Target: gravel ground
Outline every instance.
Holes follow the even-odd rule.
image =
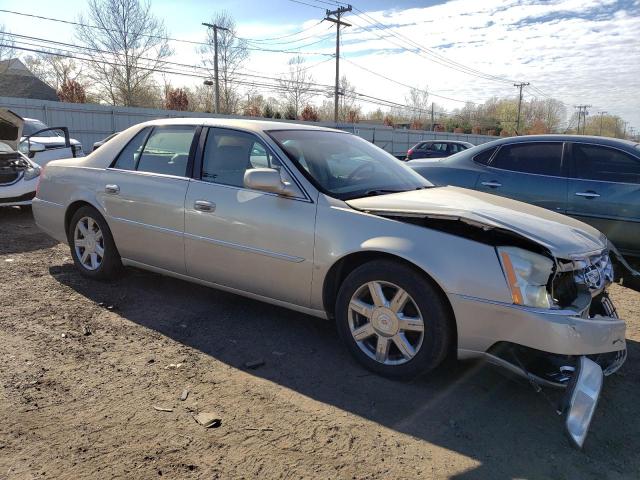
[[[355,364],[341,346],[331,323],[235,296],[138,270],[128,270],[117,283],[98,283],[81,278],[74,270],[67,247],[53,241],[36,229],[30,214],[14,209],[3,209],[0,218],[0,479],[27,478],[277,478],[376,479],[380,478],[533,479],[640,479],[639,439],[640,425],[640,293],[616,285],[611,290],[620,314],[628,320],[629,360],[619,373],[608,378],[584,451],[570,449],[550,399],[491,367],[471,362],[444,367],[434,376],[409,383],[394,382],[372,375]],[[205,428],[194,421],[194,413],[212,413],[223,421],[218,428]],[[266,362],[254,370],[244,363],[259,360]]]

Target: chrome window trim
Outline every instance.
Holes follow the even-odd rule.
[[[208,138],[209,133],[212,129],[225,130],[248,134],[254,137],[264,146],[271,155],[278,159],[279,162],[288,173],[302,193],[302,197],[289,197],[273,193],[250,189],[236,186],[213,182],[209,182],[201,179],[193,178],[193,180],[212,185],[229,187],[244,191],[257,192],[293,200],[304,201],[310,203],[314,203],[311,197],[305,189],[300,183],[299,179],[295,176],[284,160],[277,154],[269,143],[255,132],[247,130],[228,127],[208,126],[206,136]],[[204,156],[206,149],[206,138],[202,152],[202,158],[199,160],[203,165],[204,161]],[[201,176],[202,174],[202,164],[201,166]]]
[[[611,149],[616,150],[624,154],[628,155],[637,160],[640,165],[640,158],[633,153],[627,151],[618,147],[604,144],[595,143],[587,141],[576,140],[572,140],[567,142],[571,144],[579,144],[607,148]],[[624,182],[618,182],[607,180],[601,180],[580,178],[568,175],[566,178],[573,180],[607,183],[612,184],[631,185],[640,186],[640,182],[636,183]],[[574,168],[575,166],[573,155],[573,150],[571,155],[572,165]]]

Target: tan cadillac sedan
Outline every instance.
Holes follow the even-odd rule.
[[[352,355],[367,368],[385,376],[407,378],[436,369],[450,353],[460,358],[484,358],[528,379],[536,387],[566,388],[562,406],[570,439],[580,447],[584,441],[605,376],[617,370],[626,359],[625,329],[605,291],[613,276],[606,237],[592,227],[562,215],[508,199],[454,187],[436,187],[384,151],[356,136],[332,129],[263,121],[208,119],[173,119],[148,122],[131,127],[86,157],[50,162],[44,170],[32,208],[38,225],[56,239],[68,243],[79,273],[94,279],[112,278],[125,266],[133,266],[192,281],[336,321],[339,334]]]

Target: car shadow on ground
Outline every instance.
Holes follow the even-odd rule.
[[[640,430],[639,409],[635,395],[640,377],[635,361],[640,351],[637,342],[629,342],[630,358],[620,374],[608,378],[584,452],[571,449],[563,434],[563,425],[552,399],[536,393],[525,383],[509,378],[493,367],[469,362],[447,365],[430,377],[405,383],[388,380],[369,373],[354,362],[340,343],[332,323],[252,300],[147,272],[128,270],[121,280],[109,284],[82,279],[70,263],[49,268],[52,277],[93,301],[111,304],[121,316],[207,354],[235,368],[242,369],[245,362],[264,358],[266,365],[250,373],[307,396],[413,437],[462,454],[479,462],[478,466],[453,478],[463,479],[558,478],[636,478],[638,464],[636,448],[632,447]]]
[[[30,209],[26,210],[15,207],[0,207],[0,255],[15,254],[23,253],[52,247],[59,242],[46,235],[43,235],[34,222],[32,213]]]

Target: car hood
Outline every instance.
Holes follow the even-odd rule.
[[[0,141],[10,146],[13,150],[17,150],[19,141],[22,135],[22,130],[24,122],[21,117],[10,110],[4,109],[0,109]]]
[[[607,238],[596,229],[575,219],[535,206],[498,196],[457,187],[447,186],[354,199],[346,202],[352,208],[374,214],[400,214],[457,220],[484,228],[497,228],[510,231],[537,243],[546,248],[557,258],[569,259],[605,249],[607,245]]]

